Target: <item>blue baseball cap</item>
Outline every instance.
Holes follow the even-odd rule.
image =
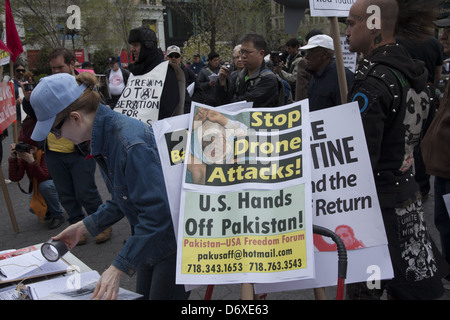
[[[66,73],[61,73],[42,78],[39,83],[33,91],[30,98],[30,102],[37,118],[37,122],[31,137],[35,141],[42,141],[46,139],[53,125],[57,115],[59,113],[69,106],[74,102],[82,95],[87,86],[83,84],[79,86],[74,76]]]

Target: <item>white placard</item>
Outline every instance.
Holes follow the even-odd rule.
[[[350,52],[349,50],[349,46],[346,40],[346,37],[341,37],[341,45],[343,53],[344,66],[354,73],[356,72],[357,58],[357,53],[355,52]]]
[[[357,1],[355,0],[310,0],[310,15],[314,17],[314,16],[325,17],[347,17],[351,6]]]
[[[127,85],[114,109],[115,111],[150,124],[154,121],[158,120],[159,113],[161,106],[161,98],[169,65],[169,61],[161,63],[148,73],[140,76],[130,75]]]

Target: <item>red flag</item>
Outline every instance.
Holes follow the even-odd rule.
[[[6,46],[10,49],[8,50],[11,54],[11,58],[14,63],[17,58],[23,51],[23,49],[20,38],[17,31],[13,17],[9,0],[5,0],[6,34]]]

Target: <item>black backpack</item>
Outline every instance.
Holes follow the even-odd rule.
[[[272,71],[268,69],[264,69],[256,79],[253,85],[253,86],[257,84],[261,79],[261,78],[270,74],[274,74],[276,76],[278,84],[278,106],[281,106],[286,105],[292,103],[292,97],[290,85],[278,75],[276,74]]]

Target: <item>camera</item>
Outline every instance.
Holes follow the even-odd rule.
[[[34,91],[32,90],[36,87],[35,86],[34,84],[24,84],[24,90],[27,91]]]
[[[283,60],[282,59],[283,53],[278,51],[272,51],[270,54],[270,60],[275,64],[273,65],[278,66],[279,62]]]
[[[225,65],[226,69],[230,72],[232,71],[232,65],[230,63],[226,63]]]
[[[32,146],[28,144],[24,143],[18,143],[20,144],[16,144],[15,151],[18,152],[23,152],[30,153],[30,152],[32,148]]]

